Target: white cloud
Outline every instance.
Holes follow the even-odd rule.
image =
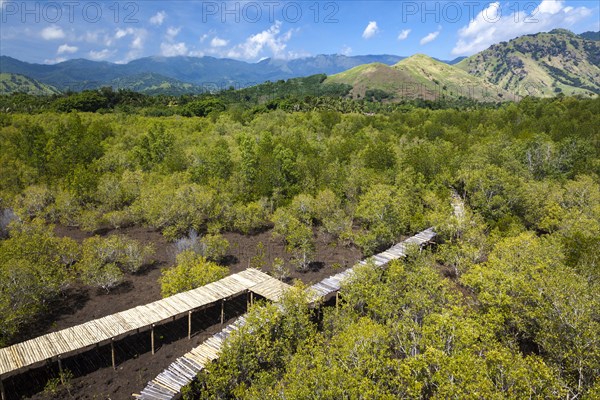
[[[58,57],[54,59],[46,59],[44,60],[44,64],[55,64],[60,63],[66,61],[66,58],[62,57]]]
[[[351,55],[353,50],[350,46],[344,45],[340,51],[341,54],[347,56]]]
[[[540,4],[537,9],[538,12],[544,14],[555,14],[559,12],[563,9],[563,1],[549,0],[543,0]]]
[[[44,40],[50,40],[61,39],[65,37],[66,36],[62,28],[55,26],[50,26],[45,28],[41,31],[41,35]]]
[[[135,35],[130,45],[130,48],[133,49],[143,49],[144,43],[145,35]]]
[[[181,30],[181,28],[172,27],[168,27],[165,34],[165,41],[161,43],[160,47],[162,55],[166,57],[180,56],[184,55],[188,55],[189,51],[187,46],[185,42],[175,42],[175,39]]]
[[[66,43],[58,47],[57,54],[59,54],[70,53],[70,54],[74,53],[78,51],[78,47],[74,46],[70,46]]]
[[[288,42],[292,36],[292,31],[281,34],[282,21],[277,21],[270,28],[247,38],[243,43],[237,45],[228,51],[225,55],[232,58],[253,59],[259,58],[265,49],[270,50],[274,58],[288,58],[294,54],[284,53]]]
[[[177,35],[178,35],[181,29],[182,28],[169,27],[166,32],[165,36],[168,41],[173,41]]]
[[[80,39],[78,40],[83,41],[89,43],[99,43],[100,39],[99,38],[101,32],[95,31],[96,32],[88,31],[82,36],[78,38]]]
[[[370,21],[367,26],[363,32],[362,37],[366,39],[370,39],[371,38],[379,32],[379,29],[376,21]]]
[[[438,30],[434,32],[432,32],[428,34],[420,40],[420,44],[423,45],[424,45],[433,41],[438,37],[441,31],[441,27],[438,27]]]
[[[159,12],[150,18],[149,21],[152,25],[161,26],[164,21],[167,15],[165,12],[166,11],[159,11]]]
[[[200,43],[202,43],[210,36],[207,34],[203,34],[199,39]]]
[[[133,28],[129,28],[125,29],[118,28],[115,33],[115,37],[116,39],[120,39],[130,34],[133,34]]]
[[[98,51],[89,51],[88,55],[90,59],[97,61],[104,60],[113,55],[115,52],[105,48],[105,49]]]
[[[543,0],[534,11],[528,14],[524,11],[515,11],[511,13],[511,8],[501,9],[500,2],[491,3],[484,9],[467,25],[458,30],[459,39],[452,51],[452,55],[470,55],[483,50],[495,43],[512,39],[518,36],[545,31],[560,27],[569,28],[591,15],[592,11],[585,7],[579,7],[565,6],[565,0]]]
[[[226,45],[230,42],[227,40],[216,37],[214,37],[211,41],[210,43],[211,47],[221,47],[228,46]]]
[[[133,59],[138,58],[142,55],[146,38],[148,33],[146,29],[140,28],[130,28],[123,29],[119,28],[115,31],[114,40],[118,40],[122,39],[126,37],[131,37],[131,41],[129,45],[129,50],[126,55],[124,59],[116,62],[121,63],[125,63]],[[105,43],[105,47],[111,47],[113,43],[113,38],[106,38]]]
[[[163,42],[160,47],[161,49],[161,54],[166,57],[169,57],[187,55],[188,51],[187,45],[183,42],[175,43],[167,43]]]
[[[410,33],[411,33],[411,29],[403,29],[399,34],[397,39],[401,41],[407,39]]]

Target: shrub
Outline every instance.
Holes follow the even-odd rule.
[[[285,266],[285,262],[282,258],[276,257],[273,262],[272,267],[272,275],[276,278],[282,281],[288,277],[289,275],[289,269]]]
[[[200,243],[200,238],[196,230],[192,229],[188,232],[188,236],[185,236],[176,240],[174,244],[175,252],[176,256],[181,253],[185,251],[192,251],[198,254],[202,254],[202,246]]]
[[[232,223],[233,229],[244,234],[248,234],[254,231],[257,231],[269,225],[268,218],[268,213],[264,206],[259,202],[251,202],[247,204],[237,204],[232,207],[231,211]]]
[[[172,295],[199,287],[223,278],[229,274],[229,269],[208,260],[192,251],[188,251],[181,252],[177,257],[177,264],[175,267],[163,270],[162,275],[159,281],[161,285],[161,293],[164,298]]]
[[[133,214],[129,208],[121,210],[111,211],[104,214],[102,219],[108,223],[113,229],[118,229],[131,226],[135,223],[135,218]]]
[[[202,246],[202,250],[201,254],[206,258],[213,261],[218,261],[224,258],[229,248],[229,241],[219,234],[208,234],[203,237],[200,241]]]
[[[108,292],[119,285],[124,281],[124,275],[120,268],[114,263],[102,263],[98,261],[93,261],[82,264],[82,268],[80,270],[82,281],[86,284],[95,287],[100,287]]]
[[[201,238],[196,231],[192,229],[187,236],[179,239],[174,243],[175,251],[175,256],[186,251],[191,251],[212,261],[218,261],[224,258],[229,248],[229,242],[221,234],[208,234]]]
[[[38,185],[40,186],[30,186],[26,188],[20,196],[16,198],[14,210],[16,214],[25,219],[29,219],[37,217],[45,217],[45,211],[47,207],[53,203],[54,199],[51,191],[45,186]]]
[[[83,244],[83,254],[81,262],[79,264],[79,270],[84,283],[94,286],[103,288],[108,291],[122,282],[124,277],[122,273],[126,272],[135,273],[145,264],[150,256],[155,252],[151,245],[144,246],[137,241],[120,235],[112,235],[106,238],[95,236],[85,240]]]
[[[286,251],[292,254],[293,257],[292,262],[296,265],[299,270],[306,271],[314,255],[315,246],[312,228],[310,226],[303,223],[290,213],[288,210],[280,208],[275,213],[272,219],[275,224],[273,234],[276,237],[283,237],[286,243]]]

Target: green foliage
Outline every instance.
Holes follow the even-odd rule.
[[[462,277],[463,282],[474,289],[483,312],[499,322],[497,334],[504,337],[509,342],[520,345],[527,341],[536,346],[549,362],[558,369],[561,377],[567,382],[574,394],[581,393],[584,387],[591,386],[600,368],[600,355],[598,351],[600,334],[600,324],[594,320],[599,301],[592,295],[593,289],[583,277],[564,265],[564,256],[561,245],[555,237],[538,238],[529,232],[497,242],[486,263],[477,265]]]
[[[108,108],[109,104],[106,98],[100,93],[96,91],[85,91],[61,98],[54,102],[53,106],[57,111],[62,112],[78,111],[87,112],[95,112],[102,108]]]
[[[247,234],[257,231],[259,231],[267,226],[269,222],[268,217],[269,217],[268,212],[265,208],[265,206],[259,202],[252,202],[245,204],[241,203],[237,203],[233,205],[230,211],[231,212],[232,224],[233,229],[242,233]]]
[[[72,380],[74,376],[70,370],[66,369],[59,372],[58,376],[49,379],[44,387],[44,394],[57,396],[56,395],[61,393],[64,390],[69,391],[73,384]]]
[[[0,343],[5,343],[18,333],[21,328],[33,322],[38,315],[45,310],[47,303],[57,298],[70,284],[73,278],[73,271],[71,267],[79,258],[79,248],[73,240],[66,238],[58,238],[53,235],[53,226],[46,226],[41,219],[35,219],[30,222],[20,223],[13,223],[10,228],[8,238],[0,241],[0,316]]]
[[[200,100],[192,101],[184,106],[182,111],[182,115],[190,117],[196,116],[199,117],[203,117],[207,116],[212,113],[217,113],[225,110],[226,106],[221,100],[211,97]]]
[[[229,274],[228,268],[219,265],[206,259],[192,251],[185,251],[177,255],[177,266],[163,270],[160,280],[161,290],[162,297],[166,297],[202,286],[223,278]]]
[[[250,259],[250,267],[255,269],[262,270],[265,266],[266,265],[265,260],[265,247],[263,243],[264,242],[259,242],[256,247],[256,252],[254,256]]]
[[[185,398],[361,398],[468,398],[481,396],[485,398],[561,398],[569,392],[555,368],[536,355],[522,355],[496,335],[497,320],[486,316],[462,303],[461,295],[456,295],[451,286],[434,268],[434,258],[427,254],[417,254],[410,262],[393,262],[386,271],[369,265],[358,269],[340,293],[343,301],[339,309],[325,309],[320,331],[306,317],[306,299],[296,293],[293,301],[287,296],[281,309],[271,305],[254,307],[250,311],[245,325],[227,341],[220,358],[199,376],[198,383],[187,389]]]
[[[301,270],[306,270],[312,260],[315,251],[314,236],[311,226],[302,222],[290,212],[286,209],[280,208],[274,214],[272,219],[275,226],[273,231],[274,237],[283,237],[286,244],[286,251],[292,254],[294,264]]]
[[[115,263],[109,262],[104,262],[93,260],[84,260],[79,270],[82,281],[87,285],[104,289],[107,293],[124,282],[125,278],[124,274],[120,268]]]
[[[139,198],[132,204],[132,209],[139,219],[154,227],[163,230],[163,234],[169,239],[173,240],[187,233],[192,229],[199,231],[211,222],[222,220],[227,211],[228,204],[221,200],[214,189],[187,182],[187,177],[177,174],[173,174],[159,181],[142,187]],[[168,203],[164,199],[169,199]]]
[[[325,312],[292,351],[276,340],[283,329],[277,324],[256,347],[235,350],[240,363],[230,362],[215,385],[227,397],[254,398],[340,397],[399,398],[594,398],[598,387],[598,316],[600,217],[599,100],[565,97],[526,100],[488,108],[469,101],[378,103],[328,97],[253,98],[232,107],[234,90],[218,96],[229,108],[206,117],[177,117],[187,104],[212,96],[139,97],[99,90],[114,113],[36,113],[51,101],[19,95],[0,98],[0,106],[33,111],[28,115],[12,112],[0,115],[0,251],[0,324],[3,343],[9,343],[67,287],[77,271],[95,285],[111,287],[145,262],[125,261],[125,250],[109,252],[104,242],[86,246],[82,262],[77,244],[56,238],[45,223],[54,222],[86,229],[143,225],[157,229],[177,244],[192,240],[189,231],[202,232],[188,248],[198,253],[180,257],[180,266],[164,272],[167,294],[205,283],[216,266],[200,256],[219,258],[228,250],[221,233],[232,230],[251,235],[269,229],[283,239],[292,259],[287,265],[279,259],[272,267],[274,276],[285,280],[288,265],[303,269],[315,258],[315,230],[341,245],[358,245],[366,256],[430,225],[440,234],[432,255],[412,249],[406,262],[391,264],[387,270],[363,267],[343,289],[339,308]],[[257,321],[268,327],[283,320],[268,309]],[[130,260],[139,260],[144,248],[132,246]],[[263,251],[256,266],[271,258]],[[161,108],[161,117],[143,116]],[[270,86],[300,85],[279,81]],[[457,213],[456,200],[464,203]]]
[[[365,254],[372,254],[380,247],[391,244],[398,236],[400,233],[405,232],[410,225],[410,198],[403,196],[403,192],[388,185],[375,185],[366,192],[360,199],[356,212],[356,216],[362,224],[365,229],[361,235],[357,238],[357,242],[361,245]]]
[[[274,382],[278,374],[290,359],[296,350],[316,331],[316,326],[310,321],[311,313],[306,300],[306,296],[301,286],[296,286],[285,294],[282,303],[282,310],[271,304],[255,306],[248,311],[245,325],[233,332],[222,351],[218,363],[210,364],[205,371],[199,377],[198,387],[204,391],[208,388],[212,396],[222,398],[242,396],[249,387],[255,382],[260,382],[267,385]]]
[[[146,264],[148,259],[154,252],[152,245],[143,246],[139,242],[120,235],[112,235],[107,237],[94,236],[85,240],[82,246],[82,258],[78,265],[78,269],[83,282],[91,286],[102,288],[108,292],[123,282],[125,277],[124,272],[134,273],[137,272]]]
[[[207,259],[213,261],[219,261],[223,259],[226,255],[229,248],[229,244],[228,240],[219,234],[206,234],[200,241],[201,247],[202,249],[201,254]]]
[[[174,145],[174,135],[171,133],[166,131],[164,126],[162,125],[155,125],[150,129],[146,135],[142,136],[139,144],[135,147],[134,152],[142,168],[148,170],[154,167],[164,161],[172,150]]]
[[[289,275],[289,271],[285,265],[285,261],[282,258],[276,257],[273,262],[272,265],[272,272],[271,272],[274,277],[282,281],[286,279]]]

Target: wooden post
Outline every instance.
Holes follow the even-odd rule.
[[[253,305],[254,301],[254,297],[253,292],[250,292],[250,304]]]
[[[0,377],[0,396],[1,400],[6,400],[6,396],[2,380]]]
[[[116,364],[114,344],[114,338],[111,338],[111,353],[112,367],[115,371],[116,369]]]
[[[188,314],[188,339],[191,339],[191,335],[192,319],[192,311],[189,311]]]
[[[221,306],[221,324],[225,323],[224,322],[224,305],[225,301],[223,298]]]
[[[336,292],[336,296],[335,303],[336,309],[338,308],[339,300],[339,292]]]
[[[155,353],[155,337],[154,330],[155,324],[152,324],[151,329],[151,349],[153,356]]]
[[[62,385],[63,384],[64,386],[63,369],[61,357],[59,354],[57,358],[58,362],[59,372],[59,377]]]

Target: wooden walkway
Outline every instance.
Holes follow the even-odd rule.
[[[241,316],[233,323],[172,363],[143,389],[140,393],[133,396],[141,400],[170,400],[179,395],[182,388],[188,384],[212,361],[218,358],[222,345],[232,332],[245,325],[245,316]],[[405,257],[407,246],[412,245],[424,246],[432,241],[436,235],[433,228],[429,228],[399,243],[387,250],[357,264],[362,266],[371,260],[377,266],[382,266],[393,260]],[[316,283],[309,288],[309,301],[313,303],[318,300],[340,290],[343,281],[353,273],[353,267]],[[252,292],[260,294],[254,289],[258,287],[265,287],[265,293],[271,294],[270,300],[278,301],[287,286],[282,283],[275,285],[269,282],[265,282],[252,289]]]
[[[365,260],[360,261],[357,265],[364,265],[369,261],[373,262],[375,266],[383,266],[393,260],[405,257],[408,246],[415,245],[422,247],[431,242],[436,235],[433,228],[429,228],[395,245],[381,253],[375,255]],[[339,291],[344,280],[349,278],[353,273],[353,267],[329,277],[311,286],[312,296],[311,301],[315,301],[331,294]]]
[[[138,398],[149,400],[169,400],[178,395],[183,387],[190,383],[203,368],[212,361],[218,358],[220,350],[224,342],[231,332],[238,329],[245,324],[245,316],[241,316],[233,323],[229,325],[221,331],[209,338],[201,344],[173,362],[144,388],[140,395],[133,395]],[[284,292],[290,286],[272,278],[271,280],[267,280],[251,288],[250,294],[255,293],[275,302],[279,301]]]
[[[0,379],[6,377],[45,363],[49,360],[57,359],[60,367],[61,357],[86,351],[97,345],[106,344],[143,330],[152,330],[152,351],[154,351],[154,326],[185,316],[191,317],[191,312],[211,306],[230,298],[249,292],[253,292],[274,301],[279,300],[283,283],[256,269],[248,269],[202,287],[198,288],[88,322],[56,332],[50,333],[33,339],[0,349]],[[113,367],[114,365],[114,346],[113,348]]]

